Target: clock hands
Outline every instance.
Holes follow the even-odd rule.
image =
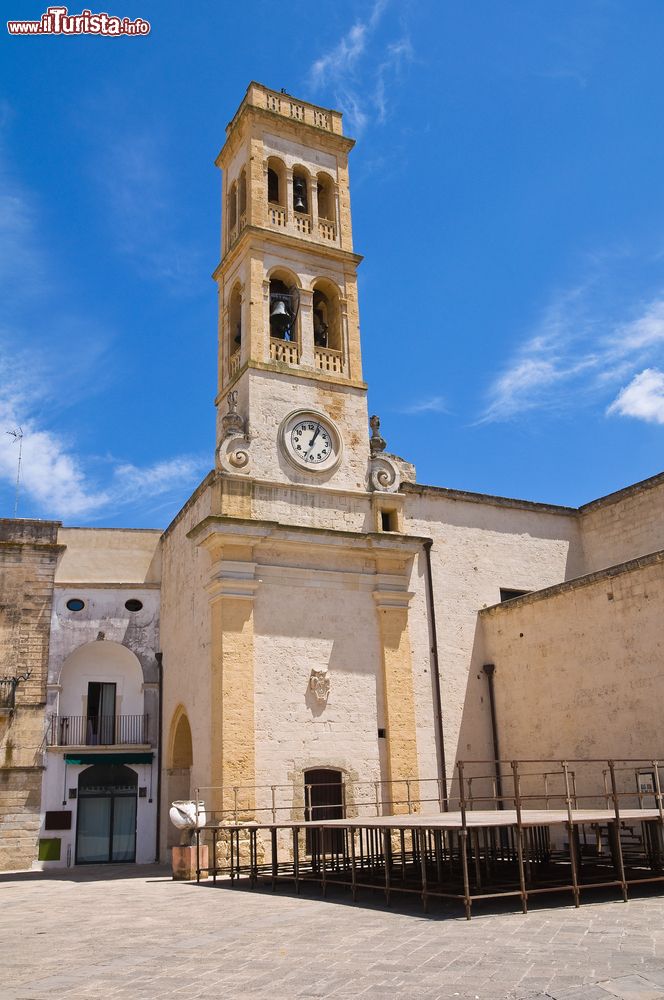
[[[320,431],[320,423],[318,423],[314,434],[310,442],[309,443],[309,448],[310,450],[313,446],[315,441]]]

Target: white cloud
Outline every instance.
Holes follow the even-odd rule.
[[[445,400],[442,396],[435,396],[419,400],[403,408],[400,412],[410,415],[416,415],[429,412],[436,412],[441,413],[448,412]]]
[[[333,103],[344,113],[349,129],[356,134],[360,134],[373,116],[381,123],[387,119],[389,82],[413,56],[412,46],[407,35],[390,43],[380,52],[372,44],[372,39],[390,0],[375,0],[365,20],[359,20],[324,54],[315,60],[309,69],[309,84],[315,89],[327,89],[333,96]]]
[[[636,375],[628,385],[622,389],[616,398],[607,410],[607,414],[616,414],[635,418],[650,422],[664,425],[664,372],[649,368]]]
[[[0,329],[0,483],[6,484],[6,514],[13,513],[19,446],[9,431],[22,428],[22,462],[18,514],[25,517],[27,510],[44,517],[91,519],[120,505],[130,505],[191,486],[208,464],[186,455],[141,468],[125,463],[107,462],[102,476],[94,475],[95,458],[79,454],[75,442],[54,427],[56,415],[102,385],[112,366],[100,363],[107,339],[91,318],[71,313],[67,300],[74,298],[66,283],[58,281],[57,266],[39,229],[39,215],[34,197],[12,176],[0,131],[0,295],[3,305],[3,325]],[[63,364],[57,348],[61,342],[78,341],[77,352],[67,352],[67,365]],[[0,129],[9,118],[0,102]],[[40,350],[37,331],[47,332]]]
[[[580,286],[559,297],[546,311],[536,330],[521,346],[506,369],[495,377],[489,391],[487,405],[479,422],[506,420],[533,409],[565,409],[585,400],[599,398],[611,388],[647,365],[664,361],[664,297],[658,297],[643,306],[634,318],[619,321],[603,318],[601,309],[593,307],[591,288]]]

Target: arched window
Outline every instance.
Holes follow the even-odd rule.
[[[270,312],[270,337],[288,341],[297,341],[297,318],[299,303],[299,297],[296,287],[288,283],[286,277],[273,276],[270,280],[270,296],[269,300]]]
[[[228,223],[229,239],[233,238],[237,224],[237,183],[234,181],[229,190],[227,201]]]
[[[229,306],[229,355],[232,355],[240,349],[242,338],[241,299],[241,292],[240,287],[237,283],[233,289],[231,294]]]
[[[268,194],[268,202],[271,204],[285,207],[286,201],[286,190],[285,167],[282,161],[275,157],[268,158],[267,182]]]
[[[334,224],[335,220],[335,210],[334,185],[331,177],[325,173],[319,173],[317,176],[317,195],[318,215],[319,219]]]
[[[313,296],[313,313],[314,343],[316,347],[337,351],[342,351],[341,310],[338,289],[330,282],[322,280],[315,282]]]
[[[293,208],[295,212],[302,214],[309,214],[309,178],[304,168],[294,168],[293,175]]]
[[[247,202],[246,168],[243,168],[240,174],[238,192],[238,209],[240,220],[246,214]]]

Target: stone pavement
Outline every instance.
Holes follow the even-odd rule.
[[[415,998],[425,1000],[534,1000],[539,997],[560,1000],[664,1000],[664,898],[646,894],[625,904],[608,895],[574,910],[564,896],[554,907],[550,900],[525,916],[508,908],[482,910],[468,923],[457,909],[436,908],[425,918],[415,900],[397,901],[390,910],[367,892],[356,906],[339,889],[325,901],[312,887],[299,899],[282,888],[276,893],[227,888],[227,883],[175,884],[161,868],[118,868],[73,870],[63,874],[24,873],[0,875],[0,1000],[47,1000],[89,998],[151,998],[231,998],[241,1000],[300,998]]]

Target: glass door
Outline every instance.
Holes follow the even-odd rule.
[[[76,864],[135,862],[136,846],[137,792],[138,777],[135,771],[124,765],[95,765],[86,769],[79,777],[76,845]]]
[[[116,687],[115,683],[89,682],[88,687],[87,732],[86,744],[91,745],[113,745],[115,741],[115,721]]]

